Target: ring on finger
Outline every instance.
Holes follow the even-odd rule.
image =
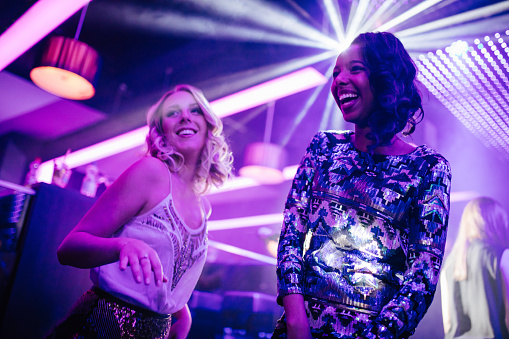
[[[140,262],[144,259],[148,259],[148,255],[146,255],[142,256],[139,260]]]

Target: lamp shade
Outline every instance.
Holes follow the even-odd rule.
[[[246,150],[244,162],[244,166],[239,170],[240,176],[252,178],[263,184],[275,184],[283,182],[285,180],[282,171],[285,165],[286,159],[286,154],[282,146],[265,142],[257,142],[249,145]]]
[[[99,68],[99,54],[92,48],[86,44],[77,40],[59,36],[49,38],[48,44],[43,54],[40,66],[32,69],[30,76],[33,82],[39,87],[53,94],[67,99],[80,100],[84,100],[93,97],[95,93],[95,89],[93,85]]]

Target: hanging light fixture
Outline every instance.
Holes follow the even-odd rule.
[[[275,103],[271,101],[268,105],[266,123],[263,142],[258,142],[248,145],[245,153],[244,166],[239,170],[239,174],[244,177],[252,178],[262,184],[275,184],[283,182],[285,179],[283,174],[283,170],[286,162],[286,153],[283,147],[276,144],[270,143],[271,134],[274,112]]]
[[[99,67],[100,60],[99,55],[93,48],[82,42],[78,41],[79,36],[88,5],[87,4],[82,11],[76,34],[74,39],[58,36],[50,38],[47,46],[42,56],[41,65],[33,69],[30,74],[31,79],[36,85],[44,90],[53,94],[67,99],[78,100],[84,100],[89,99],[94,96],[95,92],[94,84]]]

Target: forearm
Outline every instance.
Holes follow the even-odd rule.
[[[64,265],[68,265],[80,268],[92,268],[118,261],[120,252],[123,246],[131,240],[128,238],[106,238],[95,236],[86,232],[71,232],[64,240],[58,248],[57,255],[60,263]]]
[[[285,311],[287,326],[288,334],[288,338],[311,338],[310,327],[305,308],[303,295],[299,294],[290,294],[283,297],[283,306]]]
[[[190,311],[187,303],[183,308],[176,312],[171,315],[177,320],[171,326],[169,338],[173,338],[178,339],[187,337],[191,329],[192,319]]]

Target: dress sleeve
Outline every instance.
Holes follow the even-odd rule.
[[[362,335],[366,338],[405,338],[414,333],[415,329],[431,304],[439,278],[439,273],[444,253],[449,215],[451,172],[449,164],[443,157],[436,155],[431,159],[429,168],[423,177],[410,218],[410,227],[409,244],[407,256],[407,268],[404,274],[401,288],[381,311],[379,315],[366,329]]]
[[[284,217],[278,248],[277,263],[278,295],[277,301],[282,306],[282,298],[287,295],[296,293],[303,294],[303,247],[308,225],[308,213],[314,175],[315,175],[316,154],[323,141],[323,137],[318,133],[313,139],[308,147],[304,156],[298,168],[285,204]]]

